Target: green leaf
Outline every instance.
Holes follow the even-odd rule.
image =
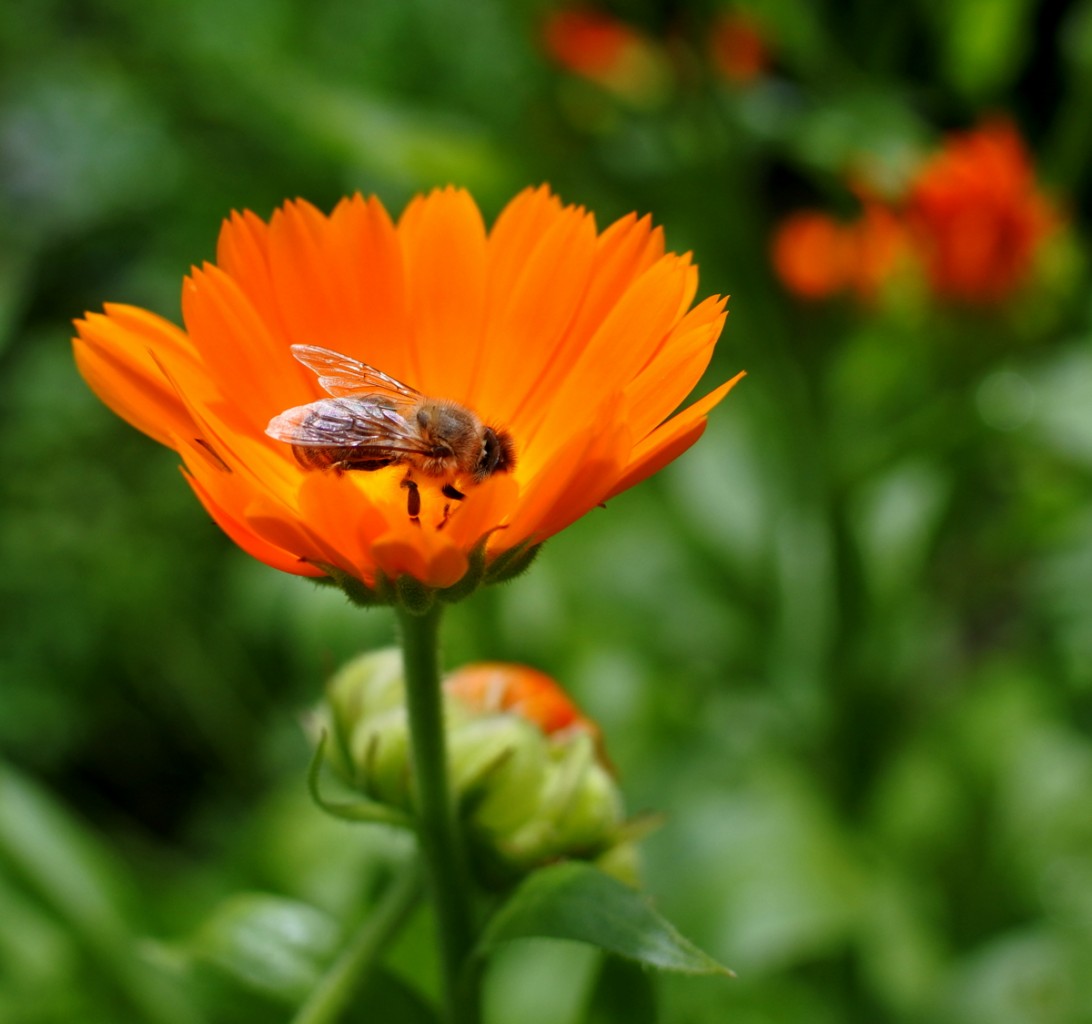
[[[583,942],[649,967],[692,974],[732,974],[679,934],[640,893],[587,864],[569,862],[546,868],[531,875],[489,922],[478,948],[479,955],[487,955],[495,948],[510,941],[539,937]]]
[[[223,903],[201,927],[187,948],[195,959],[213,965],[242,986],[283,1003],[294,1005],[307,996],[337,952],[341,936],[341,928],[330,916],[308,904],[268,894],[247,893],[235,896]]]

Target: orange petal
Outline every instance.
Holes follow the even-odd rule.
[[[569,434],[564,445],[555,452],[553,457],[538,464],[535,475],[521,483],[520,502],[513,515],[510,529],[513,536],[540,542],[602,501],[623,469],[632,441],[628,426],[618,415],[621,404],[621,396],[614,396],[594,411],[596,428]]]
[[[330,220],[329,261],[340,279],[339,290],[343,325],[340,334],[326,345],[377,367],[398,379],[406,379],[414,373],[407,342],[412,332],[408,317],[402,248],[395,226],[381,203],[373,197],[366,200],[357,195],[339,204]]]
[[[507,426],[527,420],[522,409],[540,382],[545,368],[554,362],[588,289],[594,265],[596,238],[593,218],[582,210],[569,207],[558,212],[547,206],[553,217],[534,216],[532,221],[538,229],[534,235],[511,231],[490,236],[490,299],[483,348],[489,357],[482,360],[475,378],[475,392],[480,395],[479,412],[488,419]]]
[[[536,415],[526,417],[528,424],[524,429],[525,444],[534,443],[544,457],[552,457],[554,438],[563,438],[571,428],[595,429],[595,422],[586,415],[606,387],[624,387],[642,368],[678,319],[682,302],[693,286],[694,268],[682,259],[668,255],[652,266],[619,297],[608,316],[574,359],[567,362],[556,362],[544,372],[536,387]]]
[[[178,359],[192,364],[194,360],[192,349],[184,333],[164,319],[136,307],[110,304],[105,314],[89,313],[75,324],[79,337],[73,341],[75,358],[81,374],[97,395],[128,422],[160,443],[170,446],[172,433],[193,434],[192,420],[161,372],[153,356],[153,352],[173,353]]]
[[[211,380],[218,383],[224,396],[233,403],[255,434],[261,435],[272,417],[290,407],[311,400],[317,388],[313,375],[293,359],[283,343],[270,329],[267,320],[253,306],[247,296],[233,279],[212,264],[193,272],[183,289],[183,312],[188,331]]]
[[[619,297],[629,285],[664,255],[663,231],[659,228],[653,228],[649,215],[638,219],[635,214],[630,214],[611,224],[597,239],[594,273],[578,317],[571,328],[570,335],[579,346],[579,340],[591,336],[599,327]]]
[[[714,298],[706,300],[689,312],[670,332],[656,358],[650,361],[625,390],[628,417],[636,437],[642,438],[669,416],[695,387],[708,365],[727,316],[724,310],[726,299]]]
[[[254,308],[264,310],[273,332],[287,340],[287,329],[280,315],[280,305],[277,286],[273,279],[269,256],[269,226],[251,211],[234,212],[222,223],[217,245],[217,265],[233,278],[249,299]]]
[[[220,528],[241,548],[253,557],[272,567],[291,574],[314,577],[326,575],[320,570],[301,560],[289,550],[270,543],[218,502],[202,483],[188,473],[183,475],[203,505]]]
[[[606,497],[612,497],[639,483],[671,462],[696,442],[705,429],[707,413],[746,375],[741,372],[654,431],[638,445],[634,449],[625,473]]]
[[[370,544],[371,552],[379,569],[390,578],[395,579],[404,574],[410,576],[431,587],[447,587],[456,583],[466,574],[468,563],[467,552],[450,543],[435,541],[439,534],[435,531],[421,531],[417,538],[409,539],[400,535],[388,535],[372,540]]]
[[[403,246],[408,304],[414,336],[405,340],[412,352],[413,378],[405,381],[428,395],[449,398],[468,404],[474,397],[471,375],[482,337],[486,280],[486,234],[479,210],[467,192],[450,187],[411,202],[398,224],[398,234]]]

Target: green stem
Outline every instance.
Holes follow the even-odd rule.
[[[434,902],[441,959],[448,1024],[477,1024],[479,1017],[477,986],[469,961],[475,938],[472,895],[463,844],[449,791],[438,647],[441,606],[436,604],[422,615],[398,608],[402,637],[405,681],[415,775],[419,837]]]
[[[376,907],[292,1019],[292,1024],[334,1024],[364,983],[370,969],[415,908],[422,894],[422,879],[419,863],[415,860],[408,870],[389,887]]]

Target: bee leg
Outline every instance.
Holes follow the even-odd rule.
[[[421,498],[419,489],[417,483],[408,476],[401,481],[401,486],[407,490],[407,513],[412,522],[420,523],[419,516],[421,509]]]
[[[453,502],[457,501],[460,502],[465,499],[465,494],[459,490],[450,483],[445,483],[441,489],[441,493]],[[443,516],[436,529],[442,529],[448,520],[452,509],[452,504],[449,502],[443,506]]]

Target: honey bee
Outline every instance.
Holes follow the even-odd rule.
[[[455,487],[455,480],[466,479],[478,485],[496,473],[508,472],[515,466],[515,445],[507,430],[485,425],[471,410],[451,400],[431,398],[371,366],[328,349],[310,345],[292,345],[292,356],[317,374],[320,386],[331,396],[287,410],[269,420],[267,435],[290,444],[297,460],[304,468],[340,472],[352,470],[373,471],[400,464],[408,468],[401,485],[407,490],[407,511],[411,519],[418,520],[422,498],[412,471],[437,481],[443,480],[442,493],[451,500],[461,501],[466,495]]]

